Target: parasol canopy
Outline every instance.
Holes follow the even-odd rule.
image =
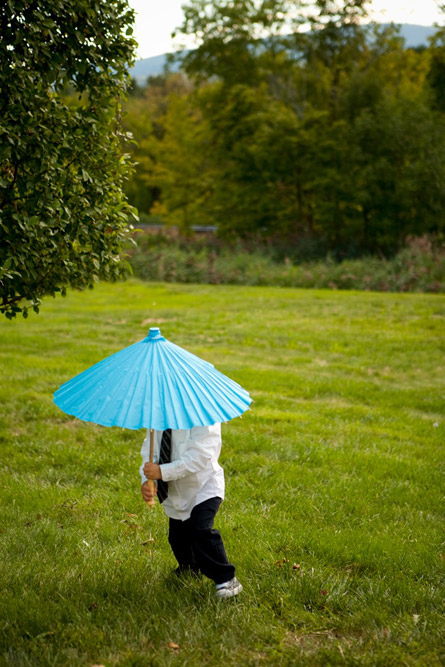
[[[54,394],[54,403],[65,412],[82,420],[106,426],[118,426],[131,429],[147,428],[156,430],[173,429],[185,429],[228,421],[244,413],[252,401],[247,391],[238,384],[217,370],[209,363],[165,339],[158,328],[151,328],[146,338],[104,359],[62,385]]]

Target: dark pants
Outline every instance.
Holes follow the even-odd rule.
[[[215,516],[222,501],[220,497],[213,497],[199,504],[192,510],[190,518],[185,521],[169,518],[169,543],[178,562],[180,569],[190,569],[201,572],[217,584],[224,583],[232,579],[235,574],[235,567],[228,561],[221,535],[213,526]]]

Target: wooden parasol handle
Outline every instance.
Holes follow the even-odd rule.
[[[155,484],[153,480],[148,480],[148,487],[153,498],[146,503],[152,508],[155,504]],[[149,462],[151,463],[153,462],[154,446],[154,430],[150,428],[150,447]]]

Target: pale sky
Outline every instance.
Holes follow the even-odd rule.
[[[134,35],[139,44],[137,59],[146,58],[175,50],[175,45],[171,38],[171,32],[182,23],[183,14],[181,7],[185,0],[129,0],[129,5],[136,10],[135,30]],[[437,0],[372,0],[370,17],[379,22],[409,23],[428,26],[441,21]]]

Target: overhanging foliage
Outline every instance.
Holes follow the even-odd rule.
[[[116,279],[126,270],[119,254],[129,231],[128,214],[137,215],[122,193],[123,184],[131,169],[130,157],[122,152],[122,142],[130,138],[120,130],[120,109],[128,81],[127,67],[132,63],[136,43],[131,35],[134,15],[126,0],[99,1],[91,0],[40,0],[36,2],[9,0],[0,6],[0,88],[1,92],[0,145],[0,311],[10,318],[21,311],[25,317],[30,306],[37,310],[43,294],[65,293],[67,286],[81,289],[92,285],[97,279]]]

